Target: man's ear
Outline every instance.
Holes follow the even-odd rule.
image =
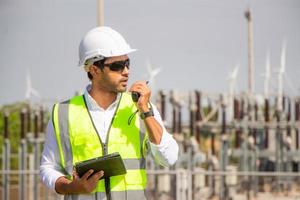
[[[91,65],[89,71],[92,75],[93,76],[94,76],[99,73],[99,69],[94,65]]]

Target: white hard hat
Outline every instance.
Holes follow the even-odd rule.
[[[111,57],[125,55],[132,52],[136,51],[136,49],[131,49],[129,45],[125,40],[118,32],[114,30],[109,27],[103,27],[97,27],[89,31],[83,38],[80,43],[79,48],[79,66],[82,67],[89,65],[96,61],[100,60],[106,57]]]

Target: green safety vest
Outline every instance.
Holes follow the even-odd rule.
[[[91,194],[85,195],[66,195],[65,199],[79,200],[82,199],[107,199],[117,200],[126,199],[146,199],[145,194],[145,190],[147,181],[146,170],[145,171],[146,164],[145,155],[147,138],[145,133],[140,132],[140,121],[136,114],[129,124],[128,120],[137,109],[133,102],[129,93],[122,93],[109,130],[107,136],[107,142],[101,141],[89,112],[83,95],[74,97],[67,101],[54,105],[52,115],[52,119],[60,155],[61,165],[70,179],[75,163],[97,157],[115,152],[119,152],[124,162],[127,172],[125,175],[114,176],[98,182],[96,189]]]

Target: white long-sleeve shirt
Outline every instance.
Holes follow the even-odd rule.
[[[55,183],[58,178],[67,174],[64,174],[60,164],[60,156],[57,143],[53,126],[51,118],[48,123],[45,142],[43,151],[41,159],[40,172],[41,179],[44,184],[49,188],[55,191]],[[164,126],[160,115],[158,111],[154,105],[153,107],[154,117],[163,128],[163,132],[160,144],[156,145],[149,141],[150,150],[156,162],[164,166],[171,165],[175,163],[178,157],[178,145],[172,136],[166,130]],[[100,107],[96,102],[89,94],[90,86],[88,86],[84,94],[89,111],[92,119],[96,127],[98,133],[102,141],[106,141],[107,132],[119,100],[120,96],[119,94],[117,98],[106,110]],[[141,131],[145,133],[146,129],[143,121],[141,124]]]

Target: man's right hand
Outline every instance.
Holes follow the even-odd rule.
[[[98,172],[94,174],[92,169],[88,171],[80,178],[78,175],[74,170],[73,173],[73,180],[71,181],[66,178],[67,177],[62,177],[58,178],[55,184],[55,189],[58,193],[63,194],[84,194],[92,192],[96,187],[99,180],[104,174],[103,170]]]

